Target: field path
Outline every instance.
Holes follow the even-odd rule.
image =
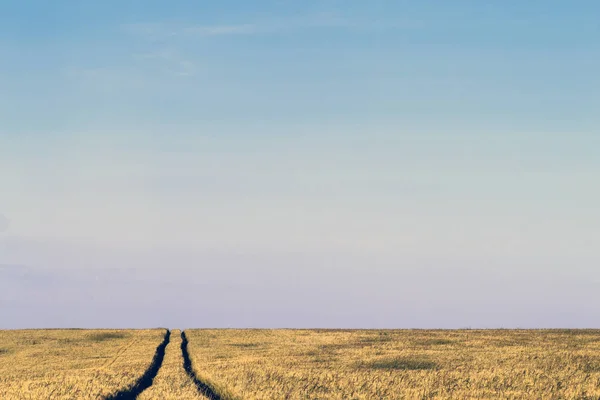
[[[181,343],[181,347],[183,358],[183,365],[185,370],[196,386],[199,392],[206,397],[211,400],[225,400],[217,393],[206,383],[201,381],[196,375],[193,369],[187,346],[188,346],[188,340],[184,331],[181,331],[181,337],[182,341]]]
[[[151,386],[138,396],[137,400],[208,400],[207,397],[201,394],[190,377],[184,369],[181,348],[181,339],[179,330],[172,330],[170,343],[166,348],[165,358],[160,369]]]
[[[152,385],[153,381],[162,365],[164,359],[166,347],[169,344],[171,332],[167,330],[163,341],[157,348],[153,359],[150,365],[143,375],[138,380],[132,387],[122,390],[115,394],[109,396],[104,400],[134,400],[145,390]]]

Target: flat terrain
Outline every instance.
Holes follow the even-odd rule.
[[[375,331],[256,330],[192,330],[187,332],[191,357],[197,377],[208,384],[225,399],[493,399],[600,399],[600,330],[471,330],[449,331],[420,330]]]
[[[158,345],[163,341],[165,330],[42,330],[0,331],[0,399],[6,400],[19,399],[96,399],[103,398],[134,385],[151,363]]]
[[[239,400],[270,399],[517,399],[600,399],[600,330],[323,330],[208,330],[168,331],[158,330],[55,330],[0,331],[0,399],[138,399],[142,400],[161,399]]]

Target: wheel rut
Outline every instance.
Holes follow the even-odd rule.
[[[171,334],[170,330],[167,330],[163,341],[157,348],[151,364],[148,368],[132,387],[118,392],[105,398],[105,400],[135,400],[141,393],[152,385],[153,381],[162,365],[165,355],[166,348],[169,343]]]
[[[134,339],[128,343],[124,346],[119,349],[115,355],[115,356],[110,359],[105,363],[104,367],[109,367],[113,365],[123,354],[127,352],[127,350],[133,346],[138,340]]]
[[[188,375],[192,380],[200,393],[206,397],[211,400],[225,400],[217,393],[214,390],[209,384],[200,380],[195,373],[193,369],[191,360],[188,349],[188,340],[184,331],[182,331],[181,334],[182,341],[181,343],[181,347],[183,358],[183,366],[185,370]]]

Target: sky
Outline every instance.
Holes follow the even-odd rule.
[[[600,74],[600,4],[594,1],[492,1],[308,0],[304,1],[78,0],[3,0],[0,4],[0,329],[47,327],[139,327],[500,328],[600,328],[596,292],[600,279]]]

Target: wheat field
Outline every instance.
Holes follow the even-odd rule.
[[[600,330],[230,330],[208,329],[186,331],[184,342],[178,330],[166,334],[164,329],[149,330],[50,330],[0,331],[0,399],[114,399],[115,395],[130,390],[125,398],[145,400],[206,399],[216,400],[299,399],[543,399],[588,400],[600,398]],[[142,388],[139,382],[143,376],[148,376]]]
[[[77,399],[100,399],[132,386],[150,365],[158,345],[164,340],[165,329],[146,330],[32,330],[0,331],[0,400],[25,399],[54,399],[58,400]]]
[[[225,399],[358,399],[362,400],[387,399],[600,399],[600,330],[460,330],[452,331],[428,330],[360,331],[334,330],[187,330],[191,356],[197,376],[209,384]]]

